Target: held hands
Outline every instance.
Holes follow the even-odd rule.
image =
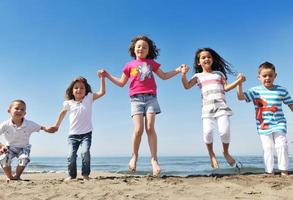
[[[241,84],[243,82],[246,81],[246,76],[245,78],[244,74],[240,73],[238,74],[236,79],[240,81]]]
[[[180,71],[182,75],[186,75],[189,70],[189,68],[186,64],[182,64],[180,67]]]
[[[102,78],[107,77],[108,74],[105,69],[101,69],[97,71],[97,74],[99,78]]]
[[[57,129],[60,128],[56,126],[53,126],[49,127],[43,127],[42,131],[43,130],[46,132],[50,133],[54,133],[59,130]]]

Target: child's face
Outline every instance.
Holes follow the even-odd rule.
[[[275,73],[273,69],[265,68],[264,68],[260,70],[258,78],[261,82],[264,87],[268,88],[272,88],[273,86],[273,84],[277,74]]]
[[[203,72],[207,72],[211,71],[213,62],[213,59],[210,53],[211,52],[205,51],[201,51],[198,56],[198,65],[199,65],[203,68]]]
[[[73,89],[73,95],[76,101],[80,101],[84,98],[86,91],[86,89],[84,83],[80,81],[78,81],[74,84]]]
[[[143,59],[145,59],[147,56],[149,52],[149,46],[147,42],[143,40],[138,40],[135,44],[134,52],[136,56],[136,58]]]
[[[10,106],[8,110],[8,111],[10,114],[13,120],[22,120],[24,117],[26,113],[26,108],[24,104],[20,102],[13,102]]]

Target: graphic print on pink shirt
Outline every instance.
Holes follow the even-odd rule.
[[[129,94],[130,96],[138,94],[147,93],[151,94],[156,95],[156,89],[157,89],[153,73],[155,71],[160,67],[160,64],[150,59],[145,59],[143,60],[134,60],[126,64],[123,70],[126,76],[130,77]]]

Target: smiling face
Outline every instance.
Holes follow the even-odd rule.
[[[79,81],[77,81],[73,86],[72,92],[75,100],[77,101],[81,101],[85,96],[86,92],[85,84],[83,82]]]
[[[147,56],[149,52],[149,46],[147,42],[143,40],[138,40],[135,44],[134,52],[136,56],[137,59],[145,59]]]
[[[261,82],[263,86],[269,89],[273,87],[274,86],[273,84],[275,79],[277,75],[273,69],[269,68],[264,68],[260,69],[259,73],[258,78]]]
[[[23,121],[23,119],[26,113],[26,108],[25,104],[22,103],[22,102],[14,101],[16,102],[12,102],[8,110],[8,111],[10,114],[12,118],[12,121],[16,124],[18,124]]]
[[[198,56],[198,62],[197,64],[201,66],[203,70],[203,72],[211,72],[212,68],[213,60],[213,58],[209,51],[201,51]]]

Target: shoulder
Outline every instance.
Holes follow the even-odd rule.
[[[212,74],[218,75],[224,78],[225,78],[225,75],[220,71],[213,71]]]
[[[23,123],[24,123],[29,127],[41,126],[39,124],[31,120],[25,119],[24,119]]]
[[[9,119],[7,120],[6,120],[0,123],[0,129],[10,126],[11,126],[11,120]]]
[[[196,73],[191,77],[194,78],[198,78],[203,74],[201,73]]]
[[[277,90],[288,91],[286,87],[279,85],[275,85],[275,89]]]
[[[94,93],[90,92],[84,97],[84,100],[89,101],[93,101],[93,94]]]
[[[156,65],[160,66],[160,64],[156,61],[153,59],[146,59],[146,62],[151,65]]]

